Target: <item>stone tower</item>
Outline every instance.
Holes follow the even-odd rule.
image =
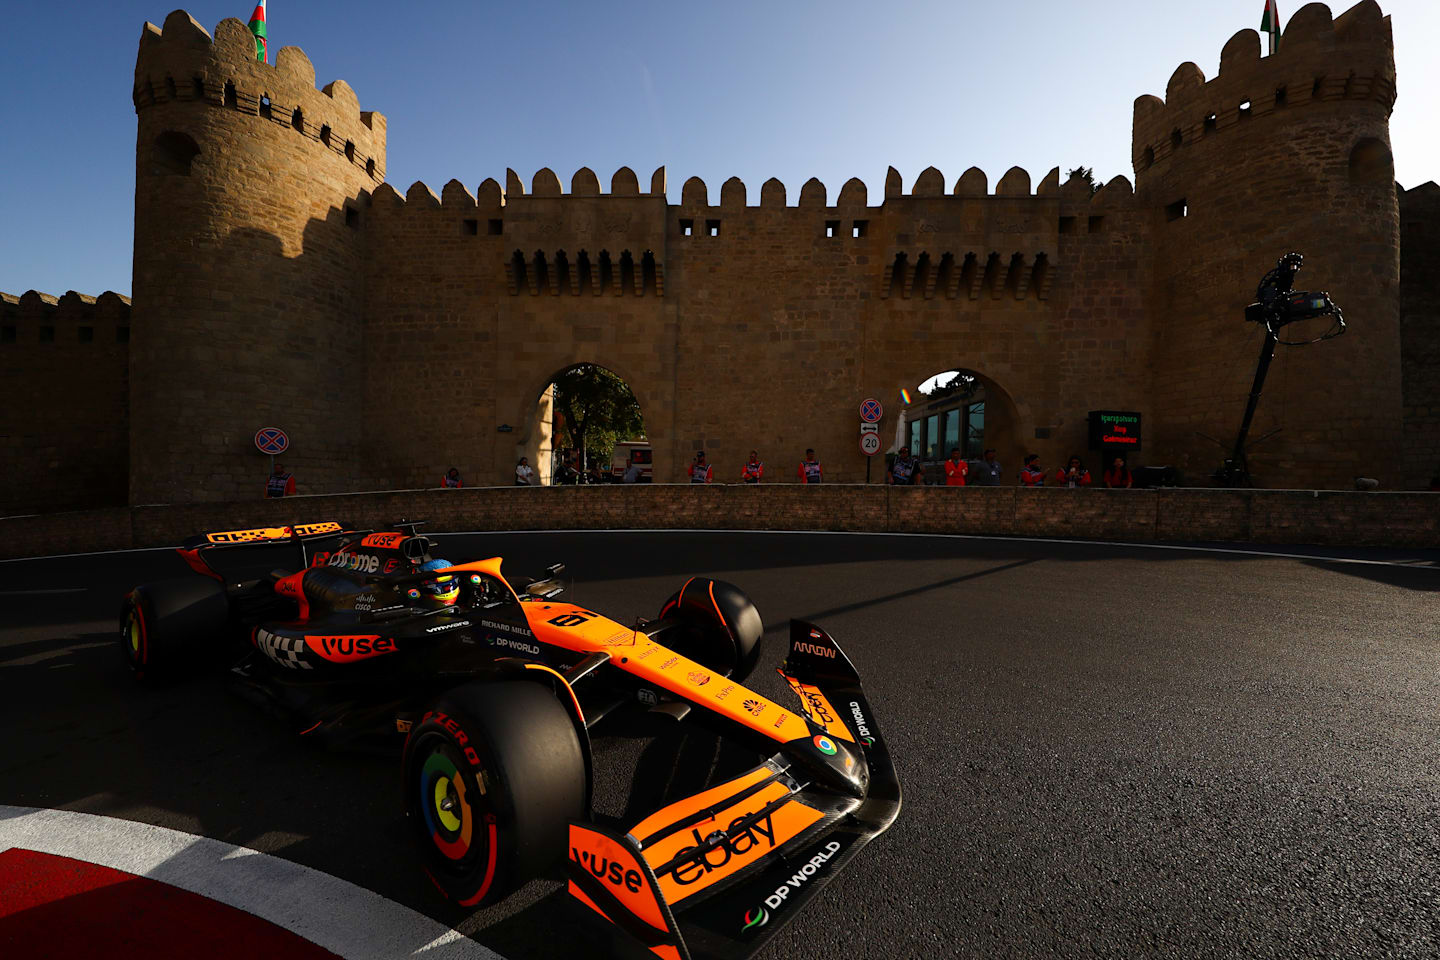
[[[131,371],[130,503],[247,498],[259,495],[269,464],[253,449],[252,436],[260,426],[279,425],[290,431],[292,450],[283,457],[305,490],[356,489],[361,452],[361,398],[352,395],[363,371],[363,279],[360,222],[370,189],[385,176],[386,124],[382,114],[361,111],[354,92],[341,80],[316,91],[314,67],[298,47],[280,48],[273,66],[255,62],[253,38],[240,20],[226,19],[212,37],[184,11],[168,15],[162,29],[145,24],[135,72],[134,101],[138,117]]]
[[[1335,20],[1325,5],[1311,2],[1292,15],[1276,55],[1262,59],[1258,34],[1248,29],[1235,34],[1222,50],[1218,77],[1208,82],[1195,63],[1182,63],[1169,81],[1165,99],[1142,95],[1135,104],[1132,146],[1138,199],[1154,213],[1151,313],[1155,340],[1156,447],[1170,453],[1192,478],[1219,464],[1224,453],[1201,434],[1232,444],[1249,390],[1262,332],[1241,319],[1259,278],[1285,251],[1300,251],[1307,258],[1296,288],[1329,290],[1345,312],[1350,328],[1341,338],[1307,347],[1280,347],[1251,437],[1280,431],[1252,452],[1251,465],[1263,485],[1345,486],[1357,474],[1395,476],[1401,429],[1398,210],[1387,124],[1396,95],[1390,21],[1372,0],[1364,0]]]

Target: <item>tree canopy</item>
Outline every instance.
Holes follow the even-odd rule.
[[[1092,196],[1103,186],[1103,182],[1096,181],[1094,177],[1092,168],[1085,166],[1078,166],[1067,172],[1067,178],[1077,178],[1085,182],[1089,187],[1090,193]]]
[[[591,364],[581,364],[567,370],[554,380],[555,388],[554,403],[563,418],[560,428],[565,446],[584,451],[607,464],[616,443],[622,440],[641,439],[644,435],[644,425],[639,404],[625,381],[607,369]]]

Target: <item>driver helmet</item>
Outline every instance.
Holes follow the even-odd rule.
[[[460,591],[460,579],[453,575],[444,575],[432,580],[423,581],[420,586],[423,595],[445,606],[452,606],[457,602]],[[442,559],[433,559],[420,565],[417,572],[425,572],[454,566],[450,561]]]

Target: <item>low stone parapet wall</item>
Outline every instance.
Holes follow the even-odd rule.
[[[963,534],[1166,542],[1216,541],[1421,548],[1440,545],[1440,495],[1430,493],[1187,489],[1127,490],[990,487],[890,487],[879,485],[668,485],[660,484],[528,488],[512,487],[392,491],[235,502],[142,506],[0,518],[0,557],[6,558],[174,545],[195,533],[332,520],[378,529],[403,518],[428,520],[427,533],[484,530],[622,529],[808,530]]]

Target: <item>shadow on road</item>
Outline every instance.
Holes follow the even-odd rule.
[[[933,591],[968,581],[1022,567],[1037,562],[1039,558],[1030,558],[975,572],[969,573],[877,597],[825,609],[807,615],[802,618],[813,622],[891,602],[918,596]]]

